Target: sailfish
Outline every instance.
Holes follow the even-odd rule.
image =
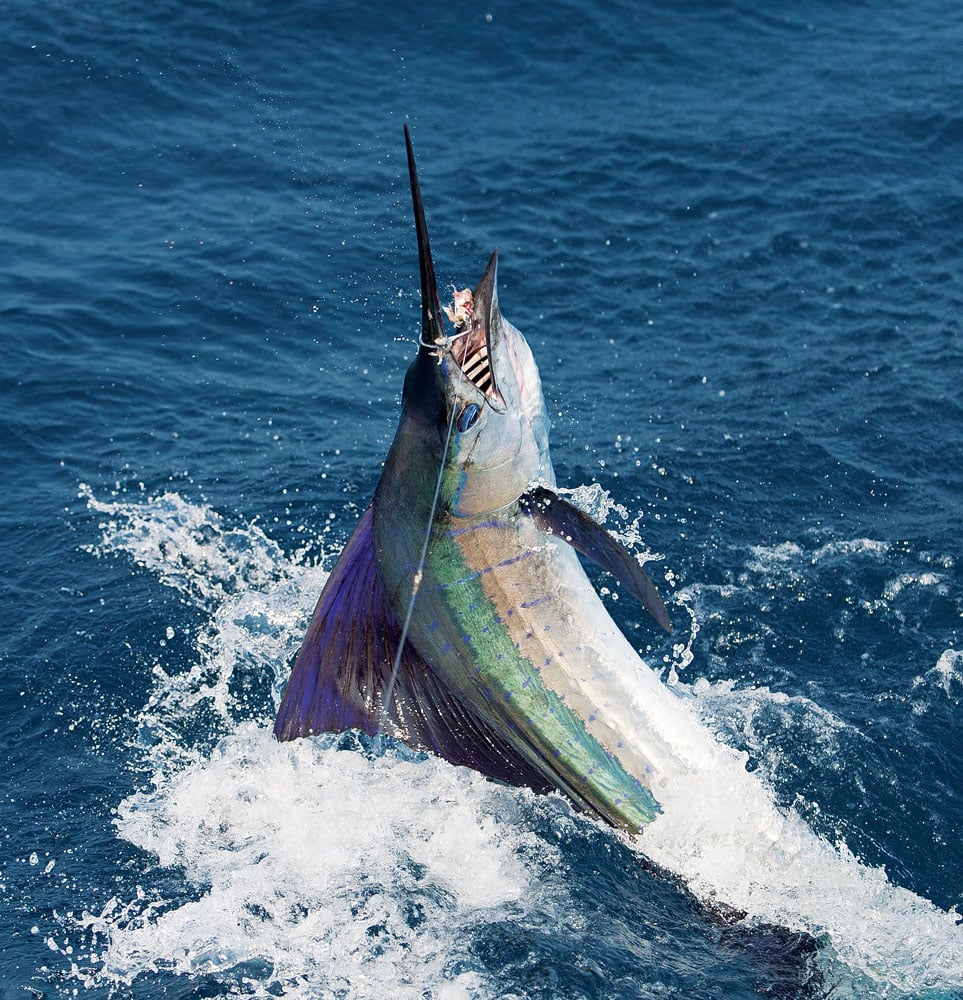
[[[456,292],[452,306],[441,309],[411,138],[405,131],[420,266],[421,324],[418,351],[405,376],[400,421],[373,497],[326,581],[282,698],[274,729],[278,740],[353,729],[389,736],[507,783],[565,795],[579,809],[639,838],[634,844],[654,870],[677,876],[727,924],[751,914],[750,930],[773,942],[776,965],[796,976],[824,937],[830,937],[843,960],[871,978],[901,984],[910,973],[931,989],[937,968],[957,985],[963,961],[956,911],[945,913],[813,833],[795,809],[782,810],[744,754],[716,739],[687,697],[646,664],[610,617],[579,560],[589,558],[621,582],[668,633],[671,629],[665,606],[637,559],[598,523],[560,494],[547,445],[549,425],[538,371],[525,338],[500,312],[494,252],[475,289]]]
[[[353,729],[382,733],[501,781],[565,795],[577,808],[636,833],[661,812],[656,790],[664,767],[674,765],[679,742],[670,738],[672,707],[663,705],[667,691],[614,624],[579,560],[579,554],[597,563],[633,594],[666,632],[672,631],[664,603],[636,557],[590,516],[559,494],[549,452],[549,425],[538,370],[525,337],[500,313],[495,249],[475,289],[456,292],[445,328],[410,133],[404,127],[420,269],[421,323],[418,352],[405,377],[400,421],[376,490],[325,584],[282,698],[274,729],[279,740]]]

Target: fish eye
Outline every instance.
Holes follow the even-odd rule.
[[[458,432],[463,433],[470,429],[476,422],[481,413],[481,409],[479,405],[475,403],[468,403],[462,410],[457,421]]]

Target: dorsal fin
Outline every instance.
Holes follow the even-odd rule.
[[[390,676],[397,626],[383,593],[372,554],[372,512],[370,506],[358,523],[322,591],[283,697],[275,724],[275,734],[280,741],[323,732],[359,728],[373,735],[378,731],[381,694]]]
[[[274,725],[275,736],[282,741],[329,731],[337,732],[354,728],[375,735],[381,727],[382,702],[391,674],[401,629],[388,601],[373,557],[372,508],[367,508],[324,586],[290,678]],[[465,708],[407,641],[402,655],[384,730],[415,748],[431,751],[457,765],[469,766],[499,780],[547,792],[552,786],[520,757],[493,729]]]

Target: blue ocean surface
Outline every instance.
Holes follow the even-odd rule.
[[[9,2],[0,35],[0,316],[3,442],[0,517],[0,996],[25,997],[558,998],[963,997],[963,240],[963,14],[948,0],[666,4],[607,2],[506,3]],[[596,577],[611,611],[644,658],[745,765],[787,821],[782,829],[754,830],[750,805],[720,781],[633,841],[575,813],[562,799],[504,787],[425,755],[349,735],[276,744],[270,731],[279,696],[323,581],[371,494],[396,425],[402,380],[419,332],[418,269],[402,134],[406,122],[414,139],[440,282],[473,286],[497,245],[501,309],[530,341],[547,396],[557,477],[642,554],[676,624],[666,639],[609,577]]]

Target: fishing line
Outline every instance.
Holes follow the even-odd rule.
[[[433,353],[437,354],[441,347],[450,348],[454,342],[468,335],[472,330],[469,325],[465,329],[459,332],[457,331],[450,336],[444,337],[444,342],[440,339],[436,342],[429,342],[424,339],[424,334],[419,335],[419,339],[418,343],[422,346],[430,349]]]
[[[432,527],[442,484],[445,464],[455,420],[456,407],[452,405],[447,431],[430,511],[418,566],[413,578],[411,593],[405,618],[394,658],[392,672],[384,697],[379,730],[380,735],[387,720],[400,663],[417,595],[422,579]]]

